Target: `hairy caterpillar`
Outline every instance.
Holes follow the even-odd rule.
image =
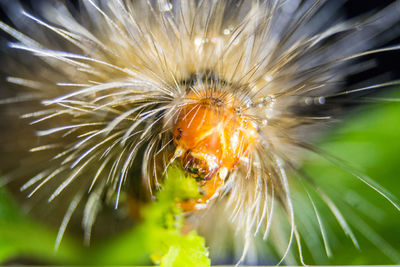
[[[397,33],[385,34],[387,29],[398,23],[400,5],[398,1],[369,16],[350,20],[340,20],[340,9],[345,1],[165,1],[81,0],[73,6],[67,2],[41,1],[38,14],[25,11],[19,3],[4,4],[15,29],[2,22],[0,28],[14,39],[9,45],[22,63],[8,59],[7,79],[9,91],[3,101],[4,114],[16,113],[32,126],[28,128],[12,121],[3,124],[20,132],[21,136],[6,135],[13,140],[14,157],[10,157],[10,169],[17,169],[23,179],[10,178],[10,186],[20,188],[36,201],[54,202],[63,218],[57,242],[59,243],[73,215],[81,215],[85,239],[89,242],[94,224],[102,208],[123,210],[121,198],[134,196],[134,201],[147,200],[155,189],[159,191],[163,172],[172,161],[178,158],[184,168],[206,184],[221,179],[209,195],[195,204],[181,203],[191,212],[196,204],[207,208],[217,202],[227,205],[232,221],[245,234],[244,256],[249,248],[252,234],[261,230],[268,236],[274,221],[274,207],[287,216],[289,224],[287,245],[281,252],[283,260],[288,253],[292,243],[301,244],[296,221],[298,210],[294,209],[291,188],[297,182],[309,184],[329,207],[340,225],[356,244],[355,237],[341,212],[312,179],[299,170],[303,150],[308,150],[322,155],[345,168],[343,163],[309,143],[312,133],[335,118],[339,105],[330,105],[342,96],[400,84],[395,80],[372,83],[353,89],[342,88],[346,76],[361,71],[353,65],[366,56],[398,50],[400,45],[380,47]],[[368,181],[365,177],[349,168],[356,178],[378,191],[399,210],[396,200]],[[202,139],[193,146],[183,144],[180,123],[188,129],[187,139]],[[244,130],[237,132],[236,141],[230,138],[236,134],[228,131],[239,124]],[[213,139],[205,141],[198,136],[211,131]],[[325,244],[324,224],[320,222],[321,234]],[[288,178],[287,172],[298,173],[298,177]],[[19,146],[23,151],[29,145],[30,153],[18,152]],[[234,142],[239,149],[228,149]],[[230,136],[224,142],[220,136]],[[227,156],[216,155],[228,151]],[[228,121],[219,128],[221,121]],[[182,152],[176,149],[184,145]]]

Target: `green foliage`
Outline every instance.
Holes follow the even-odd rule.
[[[191,198],[199,197],[199,191],[195,179],[186,178],[184,172],[176,166],[171,166],[167,171],[166,178],[162,188],[156,196],[157,200],[143,209],[143,221],[135,228],[105,242],[99,246],[91,249],[85,249],[76,241],[72,241],[67,238],[63,240],[60,250],[55,253],[53,251],[56,233],[28,219],[21,214],[4,190],[0,191],[0,262],[13,258],[23,258],[38,259],[42,262],[47,262],[60,264],[81,264],[96,265],[111,264],[115,265],[150,264],[150,259],[156,264],[163,266],[172,266],[176,267],[195,266],[201,267],[210,266],[210,262],[204,239],[193,231],[187,234],[182,234],[182,228],[184,224],[184,218],[177,202]]]
[[[54,246],[56,238],[56,232],[48,229],[24,216],[4,189],[0,188],[0,263],[16,257],[30,259],[34,258],[41,262],[68,264],[74,264],[78,263],[85,249],[79,244],[67,237],[58,251],[54,253]]]
[[[182,170],[174,165],[168,168],[163,186],[163,190],[159,191],[156,196],[157,200],[143,210],[143,222],[128,233],[124,233],[119,237],[109,242],[100,249],[95,252],[93,256],[98,264],[118,264],[125,265],[133,263],[140,263],[149,264],[148,259],[152,260],[154,264],[165,266],[183,267],[188,266],[203,267],[210,266],[210,262],[204,239],[198,235],[193,231],[185,235],[181,233],[184,222],[184,218],[182,212],[176,204],[179,201],[190,198],[195,198],[199,196],[199,191],[195,179],[187,178]]]
[[[208,253],[207,249],[205,248],[204,239],[196,234],[195,232],[191,232],[184,236],[175,233],[171,233],[170,238],[162,241],[166,242],[163,245],[164,255],[161,259],[160,264],[163,267],[183,266],[203,267],[210,266],[210,259],[207,257]],[[166,249],[168,251],[165,253]]]
[[[165,267],[176,266],[193,266],[195,267],[210,266],[210,261],[207,256],[208,252],[205,247],[205,243],[203,238],[199,236],[193,231],[184,236],[181,232],[183,224],[183,217],[180,209],[176,207],[176,202],[187,199],[199,197],[199,192],[197,184],[194,179],[188,179],[180,168],[176,167],[170,167],[167,172],[167,178],[165,182],[164,189],[158,195],[159,202],[145,211],[145,218],[158,218],[162,219],[157,223],[164,222],[164,227],[159,229],[159,234],[155,237],[152,258],[155,263]]]
[[[346,171],[319,156],[314,156],[303,166],[306,171],[326,193],[330,195],[346,218],[355,234],[360,246],[359,250],[355,248],[350,240],[338,226],[336,220],[332,216],[324,221],[325,225],[330,228],[328,236],[332,248],[333,256],[327,263],[333,265],[396,264],[400,263],[399,251],[400,247],[398,240],[400,236],[400,212],[382,196]],[[338,157],[348,164],[352,170],[356,170],[365,175],[395,196],[400,196],[399,163],[400,139],[400,103],[387,102],[364,107],[348,117],[338,130],[327,136],[321,145],[324,150]],[[390,97],[398,97],[394,95]]]

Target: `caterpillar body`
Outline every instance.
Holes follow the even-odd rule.
[[[162,176],[169,164],[177,161],[190,177],[197,180],[204,192],[202,198],[179,203],[201,226],[205,220],[198,217],[223,204],[230,220],[244,235],[242,261],[251,246],[253,234],[260,232],[267,237],[270,231],[272,240],[279,240],[279,231],[285,231],[288,244],[279,250],[285,260],[293,243],[302,246],[297,217],[303,211],[293,208],[293,184],[304,183],[320,196],[345,232],[357,244],[354,234],[340,211],[314,179],[301,172],[300,165],[305,150],[317,153],[347,169],[345,164],[310,143],[313,134],[339,116],[340,105],[330,105],[342,97],[356,95],[361,92],[398,85],[399,81],[391,80],[351,89],[342,87],[347,76],[362,71],[356,64],[367,56],[399,50],[399,45],[381,47],[397,33],[383,35],[385,31],[399,22],[400,6],[399,0],[369,16],[348,20],[340,19],[341,6],[347,1],[299,1],[295,0],[237,1],[196,0],[178,1],[80,0],[73,5],[65,1],[40,1],[38,12],[29,12],[19,3],[5,3],[4,7],[14,27],[2,22],[0,28],[13,38],[6,53],[14,54],[7,58],[7,91],[2,101],[3,114],[11,116],[2,123],[6,129],[4,140],[11,140],[13,152],[3,144],[2,150],[16,155],[5,160],[17,174],[4,177],[3,181],[31,196],[29,203],[52,202],[63,215],[57,245],[74,215],[81,217],[85,240],[89,241],[97,218],[103,213],[123,213],[127,195],[136,199],[149,200],[154,191],[161,190]],[[380,193],[399,210],[396,200],[350,168],[355,177]],[[326,253],[331,255],[322,221],[309,192],[305,189],[315,210]],[[275,224],[276,217],[286,218],[289,227],[286,231]],[[15,114],[19,114],[18,124],[13,120]],[[113,218],[115,225],[125,223]],[[29,146],[30,152],[22,152]]]

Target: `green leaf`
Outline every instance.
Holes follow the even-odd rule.
[[[29,218],[23,215],[18,207],[4,189],[0,187],[0,263],[13,258],[19,258],[21,257],[39,260],[41,262],[46,262],[66,264],[71,264],[81,262],[83,258],[84,250],[79,244],[69,238],[66,238],[57,252],[54,251],[54,247],[57,233],[55,231],[35,222]]]
[[[400,235],[400,213],[385,198],[346,171],[319,156],[313,156],[306,162],[304,169],[333,200],[349,222],[360,244],[360,250],[355,249],[350,240],[345,236],[340,228],[335,226],[335,219],[331,217],[324,222],[333,229],[330,234],[331,240],[335,241],[333,247],[333,256],[328,264],[356,264],[387,264],[400,263],[400,243],[398,239]],[[400,196],[399,162],[400,140],[400,103],[381,103],[369,106],[365,106],[349,117],[336,130],[331,132],[320,145],[323,149],[345,161],[351,169],[366,175],[395,196]]]
[[[163,189],[156,193],[156,200],[142,210],[143,220],[138,226],[114,239],[109,241],[101,248],[94,252],[92,258],[96,258],[96,263],[103,264],[120,264],[124,265],[133,264],[149,264],[150,258],[153,263],[163,266],[196,266],[203,267],[210,266],[210,261],[208,257],[208,252],[203,238],[197,235],[194,231],[187,234],[182,234],[182,228],[184,224],[184,217],[181,209],[177,206],[177,202],[190,198],[195,198],[199,197],[199,189],[196,180],[186,176],[184,171],[175,165],[171,165],[168,169],[163,184]]]

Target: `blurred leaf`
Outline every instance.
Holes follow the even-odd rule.
[[[35,259],[41,262],[63,264],[111,264],[115,265],[150,264],[150,259],[163,266],[209,266],[210,262],[204,240],[193,231],[185,235],[181,231],[185,221],[181,211],[176,203],[184,199],[199,197],[199,191],[195,179],[185,177],[185,173],[178,167],[172,166],[168,169],[163,188],[156,194],[157,200],[145,208],[143,212],[143,221],[135,228],[105,242],[101,245],[90,250],[82,248],[80,244],[69,240],[67,234],[62,242],[59,251],[53,252],[56,236],[56,232],[34,222],[22,215],[19,209],[4,190],[0,190],[0,263],[16,257],[20,258]]]
[[[336,223],[334,218],[326,219],[325,223],[334,229],[330,236],[333,241],[333,256],[328,264],[349,264],[353,265],[370,264],[400,264],[400,213],[384,197],[344,170],[319,156],[314,155],[307,162],[304,167],[306,171],[327,194],[332,198],[351,225],[360,244],[360,252],[355,248],[339,227],[334,227]],[[391,103],[376,104],[364,107],[345,120],[343,124],[321,143],[323,149],[343,160],[351,169],[366,175],[395,196],[400,196],[399,162],[400,140],[400,103]]]
[[[83,253],[81,246],[69,238],[65,238],[62,245],[57,252],[53,251],[57,233],[49,229],[44,226],[34,222],[28,218],[24,216],[16,204],[12,201],[10,196],[6,193],[4,189],[0,187],[0,263],[13,258],[26,258],[35,259],[40,261],[67,264],[71,264],[76,263],[80,260]]]
[[[210,261],[207,256],[209,251],[205,248],[204,239],[196,234],[194,231],[185,236],[172,235],[167,243],[168,251],[163,257],[160,264],[162,267],[185,266],[201,267],[210,266]]]
[[[164,266],[196,266],[201,267],[210,266],[210,262],[204,239],[198,235],[193,231],[188,234],[182,234],[182,228],[184,224],[184,218],[182,212],[177,206],[177,202],[186,199],[199,197],[198,185],[194,179],[186,177],[184,171],[174,165],[168,168],[162,189],[156,195],[156,201],[152,203],[143,210],[143,221],[136,227],[132,230],[108,242],[100,249],[96,251],[93,256],[98,264],[120,264],[125,265],[134,263],[138,264],[149,264],[150,259],[155,263]]]

